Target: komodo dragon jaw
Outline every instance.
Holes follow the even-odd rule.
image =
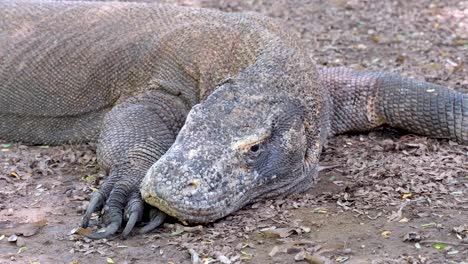
[[[179,220],[192,223],[208,223],[223,217],[239,209],[245,205],[264,198],[292,193],[308,188],[316,173],[315,166],[304,166],[307,148],[307,138],[303,120],[303,111],[300,106],[285,95],[260,94],[253,96],[244,91],[256,91],[244,87],[241,94],[237,85],[228,84],[219,88],[204,102],[194,107],[189,114],[185,124],[171,148],[151,167],[143,181],[141,191],[145,201]]]

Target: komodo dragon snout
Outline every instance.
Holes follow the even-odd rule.
[[[284,94],[269,95],[265,94],[257,94],[241,93],[236,84],[230,83],[218,88],[208,99],[191,110],[184,125],[171,148],[151,167],[142,183],[142,194],[146,202],[183,221],[194,223],[207,223],[223,217],[247,204],[262,198],[288,194],[308,187],[310,179],[304,169],[304,159],[306,155],[306,136],[303,119],[303,112],[300,106]]]

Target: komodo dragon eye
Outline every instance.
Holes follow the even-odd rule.
[[[258,152],[260,149],[260,145],[258,144],[256,144],[250,147],[250,151],[254,153]]]
[[[261,156],[265,154],[265,150],[268,148],[265,146],[266,142],[264,141],[253,144],[249,147],[247,152],[246,154],[250,161],[255,161]]]
[[[260,131],[259,131],[253,135],[248,136],[237,141],[232,145],[232,148],[240,152],[241,153],[246,154],[249,156],[256,156],[261,153],[264,148],[265,148],[265,144],[271,137],[271,131],[267,130],[262,130]]]

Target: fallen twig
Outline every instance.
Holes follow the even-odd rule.
[[[446,241],[434,240],[422,240],[417,243],[424,244],[439,244],[455,246],[468,246],[468,244],[462,243],[450,242]]]

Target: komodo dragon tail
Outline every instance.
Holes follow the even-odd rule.
[[[384,72],[358,71],[341,67],[321,69],[320,74],[323,82],[330,91],[333,105],[333,112],[331,116],[331,131],[334,135],[350,131],[364,131],[385,124],[419,134],[436,138],[447,138],[468,145],[468,94],[464,94],[445,87]]]

